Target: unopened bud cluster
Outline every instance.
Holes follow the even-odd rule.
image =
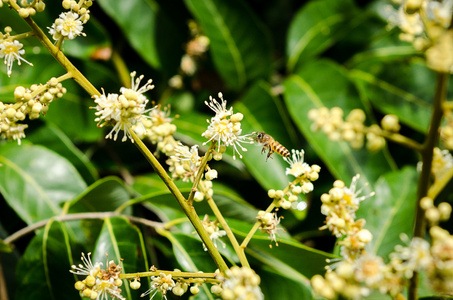
[[[32,0],[30,4],[28,0],[24,0],[20,1],[16,2],[21,6],[17,11],[20,17],[25,18],[36,15],[36,12],[40,12],[44,11],[46,6],[44,2],[45,1],[39,0],[33,1]],[[4,3],[8,3],[8,1],[0,1],[0,7],[2,7]]]
[[[324,193],[321,197],[322,204],[321,209],[321,213],[326,216],[326,224],[319,229],[328,229],[338,238],[344,237],[340,243],[342,256],[349,259],[353,259],[357,257],[363,252],[365,247],[372,239],[372,235],[368,230],[363,228],[366,222],[364,219],[356,220],[355,214],[359,207],[361,201],[373,196],[374,192],[364,196],[360,196],[362,189],[357,190],[357,183],[360,177],[359,174],[353,177],[350,187],[346,187],[343,181],[339,180],[335,181],[332,188],[328,194]]]
[[[434,179],[434,183],[442,181],[447,174],[452,171],[453,165],[453,157],[448,150],[442,150],[436,146],[433,150],[432,166],[431,171]],[[417,166],[417,170],[421,170],[422,162],[419,162]]]
[[[0,110],[1,114],[0,121],[0,126],[1,138],[9,140],[17,140],[20,145],[20,139],[25,137],[24,129],[28,127],[28,125],[17,123],[25,120],[26,116],[28,116],[30,120],[39,118],[40,114],[45,115],[52,101],[62,97],[66,92],[66,90],[56,78],[52,78],[45,84],[35,84],[28,88],[21,86],[16,87],[14,93],[15,103],[7,104],[0,102]]]
[[[400,7],[395,10],[389,8],[390,14],[389,22],[391,26],[398,26],[401,30],[400,38],[405,41],[412,42],[415,49],[425,53],[427,66],[437,71],[449,73],[453,72],[453,30],[451,26],[453,11],[453,5],[451,0],[407,0],[401,2]]]
[[[88,8],[92,5],[92,1],[80,1],[81,5],[77,1],[73,0],[63,0],[62,5],[64,9],[69,11],[61,13],[49,29],[49,32],[52,36],[54,40],[67,39],[71,40],[75,38],[80,35],[84,36],[86,35],[83,31],[83,26],[90,18],[89,12]]]
[[[319,178],[320,166],[315,164],[311,166],[304,161],[304,150],[294,150],[293,148],[291,157],[285,157],[284,160],[290,165],[286,170],[286,175],[291,175],[297,178],[289,184],[284,190],[276,190],[272,189],[268,191],[268,196],[273,199],[278,207],[282,207],[284,209],[291,209],[299,199],[299,194],[306,194],[312,192],[314,188],[313,181],[315,181]]]
[[[374,124],[370,126],[365,125],[366,116],[364,111],[360,109],[354,109],[343,119],[344,113],[342,109],[338,107],[334,107],[330,109],[323,107],[319,109],[311,109],[308,114],[309,119],[313,121],[311,128],[312,131],[318,131],[320,130],[328,136],[331,141],[347,141],[353,149],[358,149],[362,148],[366,139],[366,146],[369,151],[377,151],[383,148],[386,144],[385,140],[383,136],[398,132],[401,129],[397,115],[385,115],[381,122],[381,126]]]
[[[234,266],[225,272],[227,277],[223,283],[221,291],[219,291],[221,296],[223,300],[231,300],[240,299],[255,300],[264,299],[264,297],[259,286],[260,282],[260,277],[251,269],[247,267],[242,267]]]

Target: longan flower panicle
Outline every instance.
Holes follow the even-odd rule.
[[[91,253],[85,256],[84,252],[81,257],[83,264],[79,264],[78,266],[74,265],[72,267],[71,273],[81,276],[86,276],[83,280],[76,282],[74,286],[79,292],[82,297],[87,297],[91,299],[107,299],[109,295],[114,299],[119,299],[124,300],[125,298],[121,294],[121,289],[122,281],[119,277],[122,269],[122,265],[117,265],[113,260],[109,261],[107,260],[107,269],[101,269],[102,263],[98,262],[93,264],[91,260]]]
[[[149,100],[142,94],[154,88],[152,84],[152,80],[148,80],[146,84],[140,87],[140,83],[144,76],[142,75],[135,79],[136,73],[135,71],[131,73],[132,88],[128,88],[122,87],[120,90],[121,94],[109,94],[106,96],[104,90],[101,96],[94,95],[96,105],[95,109],[98,111],[94,114],[98,117],[94,120],[98,123],[98,127],[102,127],[106,125],[113,125],[113,129],[105,137],[116,140],[120,131],[124,132],[122,140],[124,142],[129,138],[133,142],[131,131],[135,124],[144,127],[142,122],[143,118],[148,116],[143,115],[156,107],[146,110],[146,106]]]
[[[234,266],[225,272],[227,277],[223,283],[222,287],[221,296],[223,300],[257,300],[264,299],[264,297],[259,286],[260,282],[260,278],[253,270],[248,267],[242,267]]]
[[[154,297],[158,292],[162,294],[163,299],[167,299],[166,295],[168,291],[171,291],[176,285],[175,281],[172,279],[172,275],[168,274],[160,273],[159,276],[152,276],[151,279],[152,280],[150,289],[140,295],[142,297],[144,297],[151,294],[150,299],[153,299]]]
[[[227,102],[223,98],[222,92],[217,95],[221,100],[220,104],[217,100],[210,96],[209,102],[205,101],[205,104],[209,107],[217,114],[208,121],[209,125],[206,131],[201,135],[209,140],[203,144],[206,144],[211,141],[217,142],[218,146],[217,152],[220,152],[221,145],[227,146],[233,146],[233,158],[236,159],[235,153],[237,153],[241,159],[242,156],[238,149],[238,146],[243,152],[248,150],[242,146],[241,143],[254,143],[250,136],[253,134],[241,135],[242,131],[240,122],[244,116],[240,113],[233,114],[233,108],[226,109]]]
[[[23,44],[16,40],[5,39],[3,40],[0,39],[0,59],[4,59],[4,63],[7,67],[7,74],[9,78],[12,73],[12,67],[15,60],[17,60],[18,65],[21,65],[21,62],[25,62],[31,66],[33,66],[33,64],[29,62],[21,56],[25,54],[25,50],[21,48],[23,48]]]

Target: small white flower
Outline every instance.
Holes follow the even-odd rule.
[[[186,146],[185,146],[180,143],[178,143],[178,145],[175,149],[175,155],[171,157],[177,161],[188,161],[192,170],[194,170],[199,167],[200,162],[200,158],[198,154],[198,145],[193,145],[190,149]]]
[[[20,144],[21,146],[21,139],[26,137],[24,131],[28,126],[29,125],[24,124],[16,124],[11,123],[6,131],[2,131],[1,136],[6,139],[9,140],[17,140],[19,146]]]
[[[233,155],[234,160],[237,152],[241,159],[242,157],[239,151],[238,146],[243,152],[248,150],[242,146],[241,143],[252,143],[251,134],[243,135],[241,136],[242,131],[241,126],[242,114],[233,114],[233,108],[226,109],[226,102],[223,98],[222,93],[217,94],[221,100],[221,103],[217,102],[214,98],[210,97],[210,102],[204,102],[217,114],[208,121],[209,125],[206,131],[201,135],[209,140],[203,144],[205,144],[211,141],[216,141],[218,144],[218,152],[220,151],[220,147],[223,143],[226,147],[233,146],[234,150]]]
[[[174,288],[176,284],[175,283],[173,279],[171,274],[165,275],[166,274],[162,273],[161,272],[159,276],[152,276],[151,288],[139,296],[144,297],[150,294],[151,294],[150,300],[151,298],[152,300],[157,293],[158,292],[162,293],[162,295],[163,299],[167,299],[166,294],[166,293]]]
[[[72,273],[78,275],[82,275],[87,276],[89,275],[95,277],[99,273],[101,264],[103,263],[97,262],[93,265],[92,261],[91,260],[91,252],[88,253],[86,257],[82,251],[81,261],[82,259],[83,265],[81,264],[77,265],[79,266],[73,265],[72,266],[72,270],[69,271]]]
[[[20,65],[22,61],[30,65],[30,67],[34,65],[21,57],[25,52],[26,51],[22,49],[23,45],[23,44],[15,40],[11,42],[7,41],[4,41],[0,43],[0,58],[4,58],[4,62],[7,66],[7,75],[10,76],[12,72],[12,66],[14,61],[17,60],[18,64],[19,65]]]
[[[289,163],[290,167],[286,169],[286,175],[290,174],[296,177],[298,177],[302,175],[307,174],[311,172],[311,168],[308,164],[304,162],[304,150],[294,150],[293,148],[292,152],[292,156],[290,157],[284,157],[284,160]]]
[[[53,37],[54,40],[59,40],[62,35],[66,39],[73,39],[80,35],[86,36],[86,34],[82,32],[83,28],[84,21],[83,23],[81,19],[85,16],[79,16],[78,14],[71,12],[64,12],[66,13],[61,13],[59,17],[55,21],[52,25],[52,27],[48,27],[50,33]]]

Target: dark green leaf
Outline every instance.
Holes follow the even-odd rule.
[[[290,276],[286,276],[278,273],[272,270],[267,270],[268,268],[265,270],[260,270],[259,274],[261,279],[260,287],[264,295],[264,299],[301,299],[308,300],[313,299],[313,296],[307,280],[299,281],[301,280],[296,280]],[[277,285],[278,289],[275,288]]]
[[[366,229],[370,230],[373,235],[373,239],[370,246],[373,253],[385,257],[394,250],[394,246],[402,243],[399,236],[403,233],[409,236],[413,235],[412,234],[416,204],[416,198],[418,174],[414,168],[407,167],[399,171],[391,172],[386,174],[379,178],[375,185],[375,196],[362,202],[357,213],[357,218],[364,218],[366,221]]]
[[[292,72],[300,62],[309,60],[312,57],[320,53],[329,47],[349,30],[349,22],[354,19],[356,22],[360,15],[356,15],[357,9],[352,1],[321,0],[323,1],[311,1],[300,10],[292,21],[289,30],[287,42],[287,52],[288,60],[287,67]]]
[[[47,147],[69,160],[78,171],[87,183],[93,183],[98,176],[96,169],[85,154],[80,151],[64,133],[55,126],[50,123],[42,127],[37,130],[33,131],[31,135],[27,136],[27,139],[34,143]]]
[[[122,257],[124,260],[122,263],[123,268],[122,272],[126,273],[143,272],[149,270],[146,251],[141,233],[136,227],[132,225],[124,218],[116,217],[118,218],[109,218],[105,219],[104,224],[98,238],[92,257],[93,262],[101,262],[105,263],[106,259],[105,252],[109,255],[108,260],[114,260],[117,265]],[[127,297],[127,299],[140,299],[141,292],[131,290],[125,279],[122,287],[123,295]],[[142,281],[142,287],[145,287],[144,281]]]
[[[392,61],[387,64],[383,64],[381,60],[373,63],[368,62],[368,66],[362,66],[366,71],[355,69],[350,72],[352,78],[363,93],[376,108],[387,114],[396,114],[402,122],[419,131],[424,132],[427,131],[431,113],[431,101],[435,83],[435,77],[434,73],[421,64],[409,64],[405,61]]]
[[[391,170],[394,165],[393,161],[384,155],[382,151],[375,153],[371,153],[364,149],[354,151],[347,143],[330,141],[326,135],[321,132],[313,132],[310,128],[312,122],[307,116],[310,109],[324,107],[331,108],[335,106],[342,108],[346,116],[354,108],[363,108],[363,105],[349,80],[342,69],[334,63],[329,61],[311,61],[306,64],[294,75],[290,77],[284,82],[285,88],[285,99],[292,118],[316,152],[327,166],[334,176],[348,183],[355,174],[361,174],[363,181],[373,184],[380,175]]]
[[[23,220],[28,224],[41,220],[52,217],[60,213],[62,203],[72,199],[86,188],[86,184],[74,168],[67,160],[53,152],[43,147],[26,145],[19,146],[13,143],[3,144],[0,148],[0,162],[2,166],[0,169],[0,190],[7,202]]]
[[[127,38],[131,45],[148,64],[155,68],[162,69],[170,67],[176,71],[176,67],[179,63],[179,58],[182,52],[182,46],[181,31],[169,17],[164,15],[156,1],[152,0],[139,0],[117,1],[99,0],[98,3],[103,9],[118,25],[122,29],[123,33]]]
[[[16,273],[17,282],[17,286],[15,298],[19,300],[26,299],[38,299],[44,296],[49,299],[80,299],[78,291],[74,289],[74,276],[69,271],[72,265],[71,256],[71,246],[69,242],[69,238],[64,225],[58,222],[50,221],[39,235],[35,236],[32,241],[28,246],[18,265]]]
[[[281,229],[277,238],[278,246],[270,240],[268,235],[259,231],[254,235],[246,249],[247,253],[262,263],[269,266],[281,275],[290,277],[298,281],[307,283],[307,278],[317,274],[324,273],[324,268],[327,258],[335,258],[331,254],[311,248],[292,239]],[[236,236],[244,239],[252,227],[254,223],[246,223],[238,220],[228,219],[228,223]],[[272,248],[269,246],[273,244]]]
[[[130,195],[123,183],[116,177],[107,177],[97,181],[85,190],[84,192],[71,202],[71,211],[74,212],[89,212],[87,211],[98,212],[113,211],[130,200]],[[129,213],[131,209],[128,209],[125,213]]]
[[[237,0],[222,1],[210,0],[185,0],[186,5],[202,26],[204,33],[210,40],[210,47],[213,59],[219,73],[227,84],[232,88],[236,90],[240,89],[245,86],[248,82],[258,78],[267,78],[270,72],[271,60],[270,44],[267,32],[252,11],[248,7],[245,2]]]
[[[269,134],[277,141],[290,150],[294,140],[295,141],[293,128],[285,114],[282,104],[276,97],[272,96],[270,85],[260,80],[248,90],[248,91],[238,102],[234,103],[235,111],[241,112],[244,116],[242,123],[243,133],[247,133],[264,131]],[[259,183],[266,189],[282,189],[289,183],[289,179],[285,172],[288,165],[279,154],[273,154],[272,158],[266,160],[266,154],[261,154],[262,146],[250,145],[245,145],[249,151],[243,153],[243,160],[250,172]]]

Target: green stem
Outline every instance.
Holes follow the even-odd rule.
[[[443,102],[445,101],[447,92],[448,78],[449,77],[447,73],[438,73],[437,78],[436,89],[433,104],[433,109],[429,129],[421,152],[422,158],[422,167],[419,178],[417,197],[417,207],[416,216],[413,234],[414,237],[423,237],[425,230],[424,210],[420,207],[420,200],[427,195],[429,189],[432,165],[433,150],[438,140],[439,134],[439,128],[443,113]],[[418,299],[417,293],[418,279],[418,273],[414,273],[414,275],[410,280],[408,292],[408,300],[414,300]]]
[[[244,248],[241,248],[236,238],[231,230],[231,229],[218,208],[212,197],[208,196],[207,197],[207,201],[211,209],[224,230],[226,231],[227,236],[229,239],[235,251],[236,252],[243,267],[250,267],[250,266],[244,252]]]
[[[245,249],[253,236],[258,229],[260,225],[260,223],[261,222],[257,221],[252,228],[242,243],[240,247],[243,249]],[[275,204],[273,201],[266,210],[265,212],[268,213],[273,212],[271,211],[275,208]]]
[[[24,18],[24,19],[33,31],[34,35],[44,46],[55,59],[71,74],[75,81],[91,95],[100,95],[100,93],[88,80],[69,60],[49,39],[37,24],[33,20],[31,17]],[[8,2],[12,8],[17,11],[21,8],[13,1]]]
[[[201,279],[204,281],[208,281],[212,283],[220,283],[221,281],[215,278],[219,275],[215,273],[203,273],[181,272],[173,271],[155,270],[157,271],[141,272],[125,274],[120,274],[119,277],[121,279],[133,279],[139,277],[145,277],[158,276],[162,273],[166,275],[172,275],[172,278],[177,279]]]
[[[112,61],[117,72],[119,76],[121,82],[124,87],[131,88],[130,72],[129,71],[123,59],[116,50],[113,50],[112,57]]]
[[[394,133],[383,131],[379,134],[383,137],[391,141],[407,147],[415,150],[419,152],[421,152],[423,148],[423,145],[405,136],[398,133]]]
[[[215,142],[212,142],[209,148],[205,154],[199,168],[195,178],[193,184],[191,191],[189,195],[188,200],[189,205],[193,205],[193,199],[199,183],[204,173],[205,168],[210,158],[210,155],[216,144]]]
[[[228,268],[228,267],[204,228],[193,206],[188,203],[175,184],[155,157],[138,137],[132,129],[131,134],[138,148],[146,158],[160,178],[161,178],[178,202],[182,209],[189,219],[192,224],[208,250],[215,263],[223,274]]]

